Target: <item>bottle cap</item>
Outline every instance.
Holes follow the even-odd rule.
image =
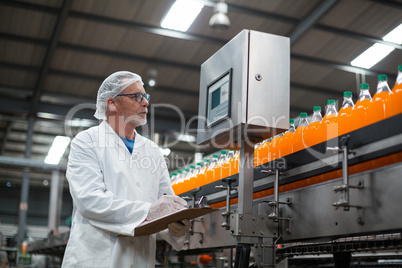
[[[172,176],[177,176],[177,173],[172,173]]]
[[[378,76],[378,81],[387,81],[387,76],[384,74]]]
[[[321,111],[321,107],[319,106],[314,106],[313,109],[314,112],[319,111]]]
[[[303,112],[301,113],[300,114],[301,119],[302,118],[306,118],[307,117],[307,113]]]
[[[182,170],[178,170],[177,173],[182,173]]]
[[[218,158],[218,155],[214,154],[213,157],[214,158]]]
[[[334,99],[330,99],[327,101],[327,105],[334,105],[335,104],[335,100]]]
[[[195,164],[198,166],[201,166],[202,164],[200,162]]]
[[[222,152],[221,150],[221,154],[226,154],[227,152],[223,150]]]
[[[294,124],[294,119],[289,119],[289,124]]]
[[[205,160],[204,158],[204,162],[209,162],[210,160],[206,158]]]
[[[367,83],[363,83],[360,85],[360,89],[363,90],[369,89],[369,84]]]
[[[190,165],[190,168],[194,169],[196,167],[194,165]]]
[[[399,65],[398,67],[398,71],[402,72],[402,65]]]
[[[187,172],[190,170],[187,168],[182,169]]]
[[[344,97],[350,98],[351,96],[352,98],[352,92],[350,91],[345,91],[344,93]]]

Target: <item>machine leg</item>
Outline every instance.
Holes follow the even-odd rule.
[[[251,246],[250,244],[238,243],[236,247],[235,262],[235,268],[248,268],[249,266],[250,252]]]
[[[351,253],[349,252],[335,252],[334,254],[333,252],[334,267],[337,268],[350,268],[351,266],[351,258],[352,260]]]

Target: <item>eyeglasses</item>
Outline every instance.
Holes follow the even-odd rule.
[[[120,94],[116,96],[127,96],[131,98],[131,99],[135,99],[138,103],[141,103],[144,98],[148,101],[146,102],[150,102],[150,94],[132,93],[134,94]]]

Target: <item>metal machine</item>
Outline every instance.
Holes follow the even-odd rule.
[[[221,210],[203,217],[201,221],[194,221],[192,231],[187,240],[187,249],[181,254],[188,254],[222,248],[236,248],[235,267],[249,267],[250,250],[254,251],[255,267],[275,267],[277,258],[310,253],[331,253],[338,264],[350,261],[350,253],[360,251],[358,246],[343,250],[333,244],[334,239],[372,234],[399,233],[402,228],[402,219],[400,210],[402,182],[401,178],[402,170],[402,115],[398,115],[302,150],[256,167],[253,167],[254,143],[288,129],[289,105],[289,39],[245,29],[202,65],[201,72],[198,132],[197,142],[217,148],[240,149],[240,166],[239,173],[181,194],[196,200],[204,195],[208,200],[208,204]],[[309,245],[320,242],[322,246],[308,252],[301,246],[277,249],[277,244],[305,243]],[[401,248],[400,238],[390,248]],[[229,267],[233,267],[229,256]]]

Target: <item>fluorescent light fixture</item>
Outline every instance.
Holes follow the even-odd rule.
[[[161,151],[164,156],[168,156],[171,152],[172,151],[168,148],[160,148]]]
[[[165,28],[184,32],[187,31],[190,26],[201,11],[204,5],[200,1],[190,0],[177,0],[173,5],[161,23],[161,27]]]
[[[360,67],[364,68],[369,69],[385,57],[396,48],[390,46],[378,43],[376,43],[373,45],[361,54],[351,62],[352,67],[353,66]]]
[[[70,138],[66,136],[56,136],[54,140],[46,158],[44,162],[47,164],[50,164],[57,165],[60,161],[67,147],[70,142]]]
[[[154,87],[156,85],[156,81],[154,79],[150,79],[148,82],[148,84],[150,87]]]
[[[386,35],[383,38],[384,41],[386,41],[398,44],[402,44],[402,24],[399,25],[399,26],[394,29]]]
[[[186,134],[181,134],[177,136],[177,140],[179,140],[185,142],[192,143],[190,142],[195,142],[196,140],[196,138],[194,136]]]
[[[369,69],[384,58],[396,48],[384,44],[376,43],[373,45],[353,60],[351,63],[352,66],[360,67],[364,68]],[[402,44],[402,24],[401,24],[383,37],[384,41],[390,42],[398,44]]]

